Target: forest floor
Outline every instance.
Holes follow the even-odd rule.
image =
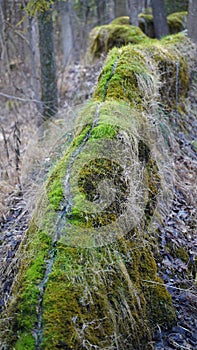
[[[178,120],[172,125],[177,146],[179,150],[171,150],[175,165],[175,175],[173,201],[167,216],[159,228],[160,244],[157,260],[159,273],[172,296],[177,313],[177,319],[172,329],[156,329],[153,340],[153,347],[157,350],[189,349],[193,350],[197,349],[197,293],[196,268],[197,251],[196,212],[196,195],[197,153],[194,144],[194,139],[197,132],[197,122],[195,118],[196,114],[192,112],[182,121],[183,116],[178,116]],[[3,180],[4,186],[1,185],[2,195],[0,227],[0,310],[6,307],[15,274],[14,263],[19,245],[24,236],[28,226],[31,215],[32,207],[26,203],[31,196],[31,192],[27,197],[23,186],[16,179],[12,185]],[[74,65],[67,70],[65,74],[61,76],[63,89],[61,91],[61,101],[66,101],[66,105],[62,102],[61,111],[70,110],[75,111],[74,105],[82,103],[91,97],[102,63],[100,61],[97,66],[85,67],[78,65]],[[20,131],[21,158],[24,156],[31,133],[36,133],[35,122],[36,115],[19,119]],[[193,110],[196,110],[197,102],[197,76],[189,97]],[[2,125],[6,135],[11,135],[16,125],[4,117]],[[6,138],[1,137],[2,146]],[[21,177],[20,169],[17,178]],[[179,127],[184,123],[184,128]]]

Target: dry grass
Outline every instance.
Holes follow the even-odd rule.
[[[38,178],[43,176],[46,172],[48,166],[47,162],[47,158],[54,158],[60,143],[61,138],[65,136],[72,129],[74,120],[80,106],[84,101],[91,97],[94,87],[102,62],[98,62],[96,67],[85,67],[79,64],[62,69],[61,66],[58,70],[59,111],[54,121],[45,125],[45,138],[40,139],[40,130],[37,126],[40,115],[33,97],[33,88],[29,73],[24,71],[21,66],[16,66],[14,70],[6,73],[0,79],[0,86],[1,90],[0,97],[0,193],[0,217],[6,213],[9,209],[6,203],[10,193],[21,187],[30,188],[31,177],[28,177],[34,166],[37,173],[36,179],[31,183],[32,193],[28,193],[27,198],[37,193],[40,185]]]

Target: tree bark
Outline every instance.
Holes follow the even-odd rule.
[[[138,26],[138,8],[139,4],[138,2],[140,1],[136,0],[127,0],[128,4],[129,11],[130,23],[130,24],[134,26]]]
[[[73,54],[73,34],[70,10],[70,0],[65,1],[67,2],[61,0],[60,5],[60,11],[61,27],[62,43],[63,47],[64,61],[65,66],[66,66],[71,62]]]
[[[169,30],[167,22],[164,0],[152,0],[151,2],[153,14],[153,18],[155,33],[156,38],[160,38],[169,34]]]
[[[114,7],[115,17],[127,16],[128,14],[126,2],[126,0],[114,0]]]
[[[190,0],[189,2],[189,6],[188,23],[188,34],[191,39],[197,44],[197,26],[196,22],[197,18],[197,0]]]
[[[40,88],[39,84],[37,68],[36,59],[36,51],[35,32],[35,19],[34,19],[31,17],[28,18],[29,26],[29,34],[30,52],[31,68],[32,76],[33,88],[34,94],[34,98],[37,102],[36,103],[38,110],[39,111],[41,111],[41,105],[39,93]]]
[[[106,8],[106,2],[102,0],[95,0],[96,7],[97,13],[97,21],[98,25],[100,25],[105,24],[105,20]]]
[[[54,53],[53,35],[52,10],[47,10],[38,14],[39,43],[40,56],[41,76],[41,88],[42,94],[41,98],[42,104],[42,115],[44,120],[45,120],[55,115],[58,109],[58,101],[57,84],[56,69]]]

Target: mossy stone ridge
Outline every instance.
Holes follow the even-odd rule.
[[[170,295],[162,281],[157,275],[157,269],[151,246],[157,241],[150,238],[149,224],[157,209],[157,202],[164,185],[162,162],[154,156],[154,145],[157,145],[157,138],[153,139],[155,125],[148,116],[152,113],[156,116],[162,103],[165,110],[177,108],[175,89],[177,76],[176,63],[179,62],[179,104],[184,99],[188,88],[188,70],[187,57],[182,55],[182,47],[190,47],[189,39],[180,34],[163,39],[161,42],[152,40],[134,46],[130,45],[111,50],[106,60],[91,102],[86,106],[79,117],[74,140],[67,151],[51,170],[24,240],[20,248],[17,265],[18,273],[14,282],[8,306],[3,315],[1,342],[6,349],[28,350],[39,349],[115,349],[126,350],[130,348],[138,350],[152,349],[152,333],[156,327],[167,327],[172,325],[176,316]],[[131,210],[134,189],[131,184],[136,175],[138,186],[136,193],[140,192],[144,207],[137,224],[122,234],[118,232],[114,239],[106,240],[110,233],[110,229],[126,208]],[[83,206],[85,197],[91,202],[97,194],[96,185],[105,175],[111,181],[111,175],[119,190],[112,205],[95,214],[86,215]],[[124,152],[132,155],[118,164],[112,159],[93,157],[91,153],[102,142],[115,145],[118,139]],[[73,166],[81,156],[81,161],[86,159],[88,149],[90,160],[79,170],[78,192],[72,192],[67,185],[68,177]],[[89,237],[87,232],[95,232],[103,227],[106,235],[104,244],[90,246],[96,237]],[[90,240],[89,248],[79,244]],[[76,244],[69,244],[68,234],[72,238]],[[140,172],[140,179],[138,175],[138,165]]]
[[[86,61],[92,62],[96,59],[100,58],[102,55],[106,55],[107,52],[114,47],[121,47],[128,44],[138,44],[143,41],[149,38],[155,38],[154,26],[153,21],[153,14],[140,13],[139,16],[139,27],[135,27],[130,25],[129,21],[129,17],[125,16],[116,18],[109,24],[96,27],[90,32],[89,39],[89,45],[86,57]],[[187,11],[170,14],[167,18],[169,29],[169,34],[175,34],[182,31],[186,29],[187,21]]]

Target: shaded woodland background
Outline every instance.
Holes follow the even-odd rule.
[[[4,214],[8,205],[7,200],[8,194],[21,188],[21,176],[22,162],[28,142],[37,131],[44,120],[53,116],[57,119],[64,118],[70,109],[90,98],[93,91],[95,82],[104,58],[100,58],[97,63],[98,69],[93,68],[86,62],[85,55],[89,42],[88,38],[90,32],[96,25],[107,24],[116,17],[125,16],[130,16],[130,23],[137,25],[136,20],[139,13],[151,14],[153,7],[154,20],[159,21],[160,26],[155,25],[156,36],[160,37],[168,32],[168,28],[164,26],[160,16],[163,18],[165,24],[166,15],[179,11],[188,11],[189,0],[172,1],[168,0],[151,1],[147,0],[130,1],[122,0],[86,0],[48,1],[0,0],[0,7],[0,190],[1,194],[0,215]],[[77,81],[78,88],[73,90],[72,80]],[[194,6],[195,1],[191,1],[189,6]],[[195,30],[195,24],[189,31]],[[49,60],[45,58],[49,52]]]

